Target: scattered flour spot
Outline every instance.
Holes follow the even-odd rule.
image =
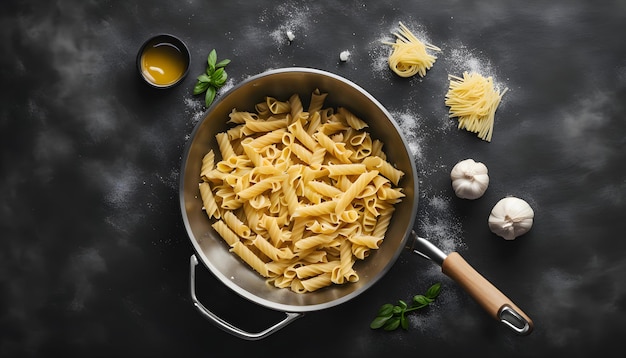
[[[105,199],[112,207],[121,209],[128,208],[133,202],[140,181],[138,180],[142,177],[135,168],[121,164],[115,163],[110,166],[110,168],[100,171],[100,179],[103,185],[106,190]]]
[[[371,43],[371,47],[369,50],[369,54],[372,64],[372,68],[374,76],[378,78],[391,78],[392,73],[389,67],[388,58],[390,54],[390,50],[389,46],[382,44],[382,40],[378,39]]]
[[[162,183],[171,189],[178,189],[179,170],[175,168],[173,168],[170,173],[168,177],[164,177],[158,173],[154,176]]]
[[[436,161],[434,161],[427,155],[429,142],[439,133],[445,134],[447,131],[455,129],[457,127],[447,121],[440,125],[439,124],[434,128],[432,126],[427,129],[424,117],[420,114],[407,110],[401,112],[399,111],[391,112],[392,116],[398,124],[406,140],[410,150],[416,162],[420,177],[431,175],[441,170],[442,166]]]
[[[465,71],[478,73],[484,76],[490,76],[493,72],[493,68],[490,62],[479,58],[465,46],[462,45],[447,51],[446,60],[450,66],[448,71],[460,74]]]
[[[207,109],[205,107],[204,101],[204,97],[199,96],[197,97],[187,97],[183,99],[186,109],[186,114],[190,116],[190,121],[191,125],[195,126],[199,121],[203,119]],[[218,100],[220,96],[227,92],[235,86],[234,80],[231,77],[224,85],[218,89],[217,93],[216,100]],[[190,139],[188,134],[185,138],[186,140]]]
[[[425,214],[421,215],[418,223],[420,235],[430,240],[445,253],[457,251],[466,247],[463,241],[463,232],[460,219],[456,217],[452,209],[450,197],[446,197],[427,194],[425,202]]]
[[[227,80],[227,82],[217,91],[218,96],[223,94],[227,92],[235,86],[235,83],[233,79],[231,78]]]
[[[420,207],[419,235],[431,240],[441,249],[445,252],[457,251],[464,246],[463,242],[461,220],[454,215],[450,197],[442,196],[433,192],[432,188],[420,182]],[[431,160],[427,155],[428,143],[433,132],[424,129],[424,120],[418,115],[405,110],[405,112],[391,112],[407,141],[410,150],[417,164],[418,176],[422,178],[440,174],[444,168],[435,160]]]
[[[448,50],[444,60],[449,64],[448,71],[450,74],[461,77],[464,72],[477,73],[486,78],[491,77],[493,81],[494,87],[497,91],[503,91],[506,86],[497,80],[496,71],[494,67],[489,60],[478,56],[472,51],[471,51],[461,44],[461,46]],[[503,101],[507,97],[503,96]]]
[[[284,19],[282,23],[270,31],[270,35],[279,49],[284,45],[288,45],[297,38],[300,33],[306,34],[312,20],[317,15],[317,11],[311,8],[307,5],[301,6],[289,3],[285,3],[269,9],[264,10],[259,18],[260,22],[264,22],[272,18]]]
[[[425,158],[424,148],[425,146],[425,132],[421,130],[422,120],[419,115],[408,112],[394,112],[392,115],[393,117],[399,125],[402,132],[408,142],[409,148],[416,161],[420,162],[424,162]]]
[[[191,125],[195,125],[204,117],[205,111],[204,105],[200,99],[194,98],[189,97],[184,99],[184,103],[186,107],[186,112],[191,118]]]
[[[444,317],[449,317],[450,313],[460,309],[461,305],[461,300],[459,296],[459,291],[454,289],[450,289],[451,285],[447,284],[447,280],[442,280],[441,268],[433,264],[433,268],[424,273],[429,278],[425,278],[424,281],[431,282],[442,282],[442,288],[438,297],[429,307],[422,310],[418,310],[415,314],[408,315],[410,328],[417,330],[422,334],[427,334],[435,337],[442,338],[448,331],[445,326],[449,321]]]

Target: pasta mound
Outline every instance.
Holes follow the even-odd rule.
[[[366,129],[368,125],[345,108],[330,108],[323,105],[326,94],[317,90],[312,93],[308,109],[304,108],[297,94],[284,101],[270,97],[255,106],[255,112],[231,111],[229,122],[235,126],[214,136],[219,148],[217,154],[212,148],[202,159],[199,188],[204,210],[210,219],[216,219],[211,226],[229,246],[231,251],[274,286],[300,293],[311,292],[330,285],[359,281],[359,277],[353,266],[355,261],[366,259],[370,251],[380,248],[396,205],[405,195],[398,185],[404,173],[387,161],[382,142],[371,137]]]
[[[458,128],[476,133],[483,140],[490,142],[492,138],[495,113],[503,95],[507,92],[508,88],[506,88],[501,92],[494,87],[492,77],[486,78],[479,74],[474,72],[470,73],[464,72],[462,78],[453,75],[449,75],[450,83],[449,89],[446,95],[445,103],[449,108],[449,118],[458,117]]]
[[[389,67],[397,74],[402,77],[410,77],[418,74],[422,77],[426,76],[426,71],[432,67],[437,57],[427,52],[427,50],[436,51],[441,51],[441,49],[431,44],[420,41],[405,25],[399,22],[400,31],[395,33],[396,39],[395,43],[383,42],[385,44],[393,46],[393,50],[388,59]]]

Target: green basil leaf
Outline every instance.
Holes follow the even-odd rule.
[[[212,83],[214,83],[220,79],[221,79],[223,75],[225,72],[224,68],[217,68],[210,76]]]
[[[391,331],[401,327],[405,330],[408,330],[409,326],[409,320],[407,316],[409,313],[425,307],[431,304],[439,294],[441,289],[441,283],[436,283],[429,288],[425,294],[421,294],[415,295],[412,299],[411,306],[408,306],[406,302],[398,299],[397,304],[385,304],[380,307],[376,319],[369,326],[373,328],[382,328],[387,331]]]
[[[230,63],[231,61],[229,59],[225,59],[223,60],[222,60],[215,65],[216,68],[220,68],[224,67]]]
[[[370,324],[370,328],[375,329],[377,329],[383,327],[392,316],[383,317],[379,316],[380,317],[376,317]]]
[[[393,307],[395,307],[391,304],[384,304],[379,310],[377,315],[380,316],[385,316],[393,314]]]
[[[217,57],[216,51],[214,48],[210,53],[207,60],[208,65],[213,71],[215,68]]]
[[[405,315],[402,315],[400,320],[401,326],[404,330],[407,330],[408,328],[408,320]]]
[[[420,305],[425,306],[429,304],[434,300],[422,295],[415,295],[413,299],[414,302]]]
[[[196,95],[200,94],[206,91],[209,86],[209,83],[207,82],[197,82],[193,90],[193,94]]]
[[[206,107],[209,107],[213,101],[216,95],[216,90],[214,87],[210,86],[209,86],[206,91],[205,100]]]
[[[217,80],[215,81],[216,85],[218,85],[220,87],[224,85],[228,77],[226,72],[223,72],[221,77]]]
[[[209,83],[211,79],[207,74],[201,74],[201,75],[197,77],[197,80],[201,82]]]
[[[391,331],[397,329],[400,324],[400,317],[397,317],[393,316],[395,317],[390,318],[383,327],[383,329],[387,331]]]
[[[429,288],[426,293],[425,296],[431,299],[432,299],[436,298],[439,294],[441,289],[441,285],[440,283],[436,283]]]

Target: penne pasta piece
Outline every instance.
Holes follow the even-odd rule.
[[[352,163],[350,164],[343,164],[325,165],[324,168],[328,170],[329,174],[327,174],[331,177],[345,176],[352,175],[359,175],[365,173],[367,169],[365,164],[359,163]]]
[[[267,107],[272,114],[278,114],[289,113],[290,111],[290,106],[288,101],[280,101],[273,97],[266,97],[266,101]]]
[[[331,277],[331,273],[326,273],[301,281],[303,288],[308,292],[312,292],[324,287],[326,287],[332,284]]]
[[[371,249],[378,249],[383,240],[381,237],[378,237],[370,235],[355,235],[348,238],[351,243],[355,244],[365,246]]]
[[[257,235],[251,243],[258,248],[262,252],[266,255],[273,261],[280,261],[284,259],[291,259],[294,255],[288,248],[280,249],[275,246],[260,235]]]
[[[339,107],[337,111],[337,113],[343,115],[347,124],[352,128],[356,130],[360,130],[364,128],[368,127],[367,123],[358,118],[351,112],[345,108],[343,107]]]
[[[231,211],[225,211],[225,212],[222,218],[229,228],[239,236],[243,238],[251,238],[251,232],[250,228],[246,225]]]
[[[333,261],[331,262],[323,262],[306,265],[298,266],[300,267],[295,268],[295,272],[298,278],[305,279],[310,277],[320,275],[318,274],[328,273],[332,272],[333,268],[339,265],[339,261]]]
[[[337,204],[335,208],[335,213],[339,214],[342,211],[347,207],[350,203],[365,187],[374,177],[378,175],[378,171],[373,171],[367,172],[360,175],[357,179],[337,200]]]
[[[238,111],[234,108],[229,115],[229,118],[228,123],[242,124],[246,122],[248,120],[258,120],[259,118],[257,114],[255,113],[242,111]]]
[[[379,157],[373,156],[364,159],[363,162],[369,170],[376,170],[380,171],[381,175],[389,179],[394,185],[398,185],[399,181],[404,174],[403,172],[399,170],[394,167],[388,162]]]
[[[231,156],[235,156],[235,153],[232,147],[229,139],[227,134],[225,133],[218,133],[216,136],[217,141],[221,155],[223,160],[225,160],[231,157]]]
[[[263,133],[276,130],[283,128],[286,128],[288,124],[288,120],[286,119],[261,120],[250,120],[246,121],[245,125],[245,129],[250,131],[253,133]]]
[[[290,124],[288,128],[289,132],[293,134],[305,147],[311,151],[315,151],[318,146],[318,144],[314,138],[305,131],[300,121],[293,122],[295,123]]]
[[[314,113],[322,110],[323,105],[326,97],[327,97],[327,93],[321,93],[319,89],[315,89],[311,94],[310,103],[308,110],[309,113]]]
[[[253,269],[264,277],[269,277],[270,275],[268,270],[264,262],[245,245],[240,242],[236,242],[231,248],[230,250],[236,254]]]
[[[218,233],[231,247],[240,242],[239,238],[236,233],[231,230],[222,220],[220,220],[215,222],[212,226]]]
[[[212,217],[219,219],[221,215],[219,211],[217,203],[214,197],[209,184],[207,182],[203,182],[199,184],[200,195],[202,199],[203,203],[203,208],[210,219]]]
[[[349,157],[353,153],[345,148],[345,143],[336,143],[329,137],[324,133],[319,131],[312,136],[326,149],[326,151],[339,160],[340,163],[351,163]]]
[[[293,216],[294,217],[315,216],[319,216],[330,213],[334,211],[337,205],[337,201],[326,201],[319,204],[309,205],[305,206],[301,206],[297,208]]]
[[[200,173],[200,177],[201,177],[203,181],[208,181],[207,176],[208,173],[214,169],[215,165],[215,156],[213,150],[211,150],[206,154],[204,155],[202,159],[202,163]]]

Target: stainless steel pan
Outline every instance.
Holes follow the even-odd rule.
[[[260,339],[291,322],[305,312],[325,309],[345,302],[361,294],[375,283],[390,269],[405,246],[416,216],[418,185],[415,164],[404,137],[386,109],[373,97],[357,85],[339,76],[323,71],[306,68],[285,68],[265,72],[247,79],[220,96],[209,109],[205,117],[196,126],[186,147],[182,161],[180,189],[180,203],[185,226],[196,253],[190,259],[191,296],[198,310],[224,330],[246,339]],[[254,105],[269,96],[285,100],[295,93],[299,94],[306,109],[311,93],[316,89],[329,94],[324,105],[336,108],[343,105],[369,124],[368,130],[373,137],[382,141],[389,160],[406,173],[401,182],[406,197],[397,206],[383,245],[366,259],[355,266],[360,278],[358,282],[342,285],[335,285],[312,293],[298,294],[286,289],[278,289],[267,285],[264,279],[254,272],[244,263],[228,251],[228,246],[212,228],[211,223],[203,211],[198,188],[201,158],[211,148],[218,150],[215,134],[226,129],[228,116],[233,109],[254,111]],[[202,263],[222,282],[238,294],[260,305],[287,313],[284,320],[262,332],[250,333],[233,326],[215,315],[198,301],[195,292],[195,268],[198,262]]]

